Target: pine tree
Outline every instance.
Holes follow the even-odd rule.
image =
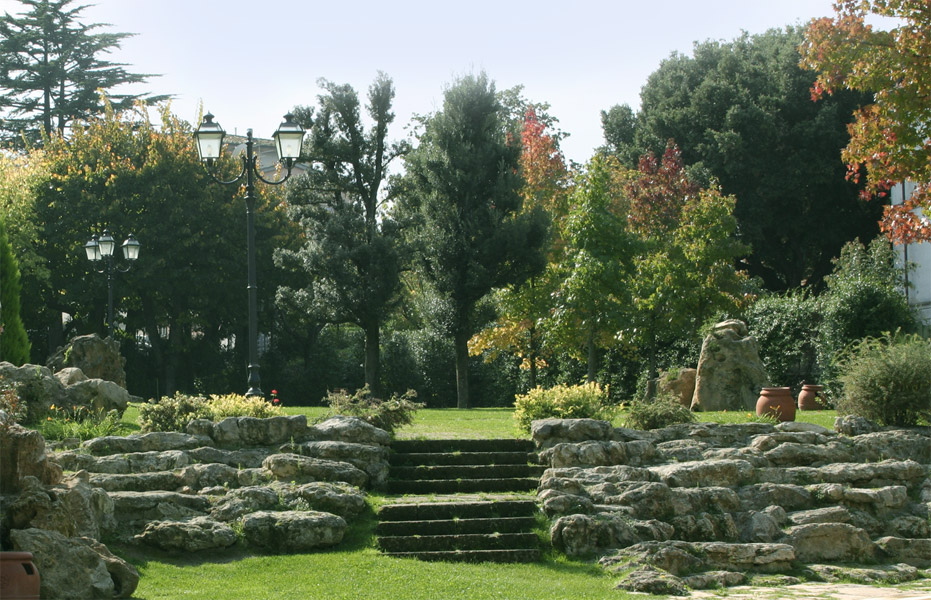
[[[41,143],[42,134],[64,133],[72,121],[84,119],[105,112],[100,90],[108,91],[120,85],[143,82],[150,76],[126,72],[122,64],[102,60],[101,55],[120,47],[121,41],[133,34],[97,32],[104,24],[84,24],[78,21],[81,12],[86,6],[70,7],[74,0],[19,0],[29,11],[16,15],[4,14],[0,19],[0,136],[17,145]],[[144,99],[150,103],[165,100],[166,96],[148,97],[143,94],[110,95],[109,100],[117,110],[129,108],[136,100]]]

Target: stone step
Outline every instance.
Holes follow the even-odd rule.
[[[400,536],[452,535],[489,533],[518,533],[531,530],[537,524],[534,516],[519,517],[474,518],[398,521],[381,521],[376,527],[375,533],[379,536]]]
[[[429,466],[425,465],[398,467],[392,467],[390,473],[391,480],[428,480],[451,479],[483,479],[541,477],[545,469],[541,465],[515,464],[479,465],[478,464]]]
[[[465,550],[527,550],[536,548],[538,537],[533,533],[522,532],[515,533],[467,534],[415,536],[384,536],[378,538],[378,547],[385,552],[427,552]]]
[[[381,521],[443,520],[482,518],[526,517],[535,515],[538,510],[536,502],[532,500],[505,500],[501,501],[445,502],[403,503],[384,505],[377,511],[377,515]]]
[[[535,491],[538,487],[539,479],[535,477],[512,477],[510,478],[461,479],[415,480],[388,480],[387,485],[387,493],[392,494],[443,494],[486,492],[490,493],[503,492]]]
[[[477,439],[417,440],[397,440],[391,443],[391,450],[396,453],[444,453],[467,452],[533,452],[535,447],[533,441],[528,439]]]
[[[537,455],[533,452],[521,451],[507,452],[416,452],[406,453],[394,452],[389,457],[389,463],[392,467],[401,466],[415,466],[419,465],[430,466],[453,465],[481,465],[516,464],[538,464]]]
[[[537,562],[541,560],[541,553],[539,549],[509,549],[507,550],[464,550],[440,551],[386,553],[386,555],[398,558],[412,558],[424,561],[440,561],[477,563],[482,562],[509,563],[524,563]]]

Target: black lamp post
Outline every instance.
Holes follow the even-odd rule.
[[[259,371],[257,345],[257,295],[254,220],[254,210],[255,198],[254,191],[255,177],[266,184],[277,185],[284,183],[291,175],[294,162],[300,155],[304,133],[303,127],[293,121],[293,114],[284,115],[285,120],[273,134],[279,159],[285,166],[287,171],[284,177],[275,181],[269,181],[262,177],[258,167],[257,157],[254,152],[254,146],[252,129],[247,129],[246,144],[246,153],[242,157],[242,167],[240,173],[232,180],[224,180],[218,177],[213,170],[214,162],[220,157],[225,132],[219,124],[213,121],[214,116],[208,113],[194,134],[200,159],[206,164],[208,173],[216,181],[222,184],[235,184],[245,179],[245,197],[247,213],[248,293],[249,315],[249,341],[248,390],[245,396],[264,396],[261,387]]]
[[[107,326],[108,337],[112,339],[113,329],[113,271],[127,272],[134,261],[138,258],[141,245],[131,233],[121,246],[124,259],[128,262],[123,266],[115,265],[114,260],[114,252],[117,244],[108,229],[104,229],[102,236],[94,235],[84,246],[87,257],[92,263],[97,273],[107,273],[108,297]]]

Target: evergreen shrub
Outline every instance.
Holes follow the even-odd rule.
[[[626,427],[643,430],[657,429],[680,423],[690,423],[696,420],[695,415],[686,407],[680,404],[678,400],[670,395],[660,395],[650,400],[637,400],[630,404],[625,422]]]
[[[582,418],[603,419],[610,420],[615,410],[607,401],[607,395],[596,382],[578,385],[559,385],[546,389],[539,387],[532,389],[526,394],[516,396],[514,418],[522,431],[530,432],[532,421],[550,418],[564,418],[569,419]]]
[[[260,397],[247,397],[235,394],[205,397],[187,395],[179,392],[172,396],[163,398],[157,402],[144,404],[140,408],[140,423],[142,432],[159,431],[184,431],[191,420],[198,419],[217,421],[230,417],[245,416],[259,418],[266,418],[283,414],[280,408],[270,404]]]
[[[374,426],[391,433],[400,427],[412,423],[415,412],[425,405],[415,402],[416,392],[409,390],[401,396],[393,395],[387,400],[380,399],[372,395],[367,385],[351,395],[342,389],[328,394],[327,401],[333,413],[346,416],[354,416],[362,419]]]

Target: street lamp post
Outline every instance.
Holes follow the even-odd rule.
[[[220,157],[225,130],[213,120],[214,116],[208,112],[194,134],[200,159],[206,164],[208,174],[216,181],[222,184],[235,184],[245,179],[245,198],[247,213],[247,241],[249,332],[248,390],[245,396],[262,396],[257,347],[257,294],[255,248],[254,215],[255,195],[254,190],[255,178],[269,185],[280,185],[290,178],[295,161],[300,155],[304,133],[303,127],[293,121],[293,115],[289,113],[273,135],[279,159],[287,169],[285,176],[279,180],[271,181],[263,178],[258,168],[258,162],[255,154],[252,128],[247,130],[245,155],[241,155],[242,165],[240,173],[231,180],[224,180],[218,177],[213,169],[215,161]]]
[[[124,259],[128,262],[123,266],[115,265],[114,260],[114,252],[117,244],[108,229],[104,229],[102,236],[94,235],[84,246],[87,257],[92,263],[97,273],[106,273],[107,277],[108,296],[107,327],[108,338],[112,338],[113,332],[113,277],[114,271],[127,272],[134,261],[138,259],[141,245],[131,233],[121,246]]]

